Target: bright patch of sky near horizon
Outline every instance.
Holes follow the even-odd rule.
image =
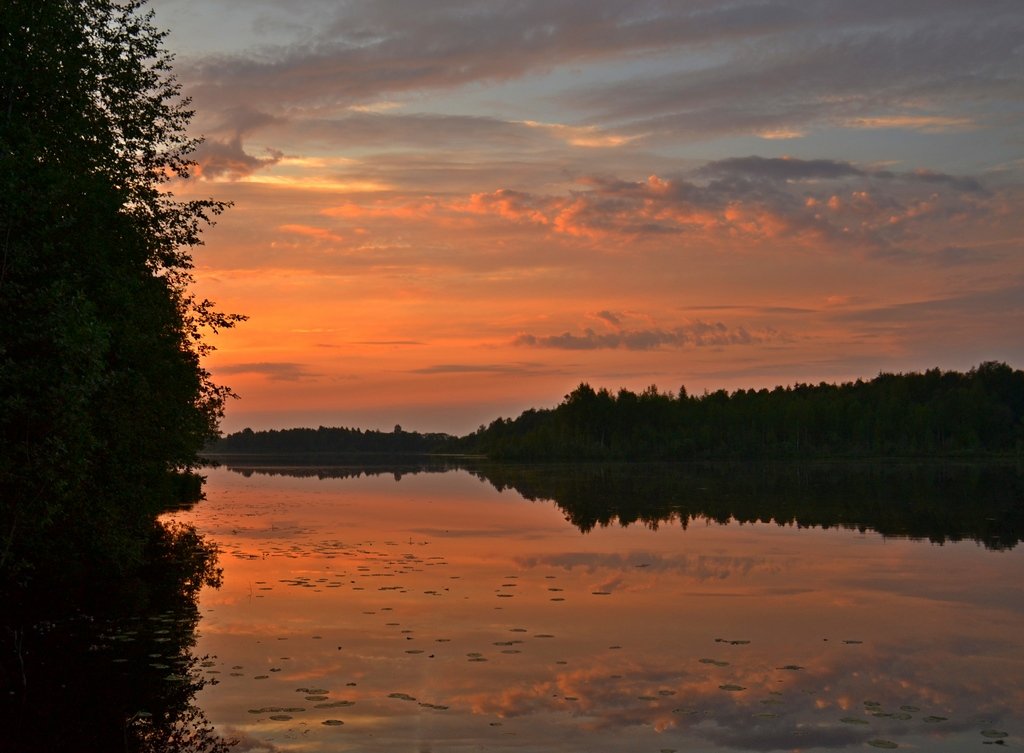
[[[173,188],[179,197],[210,196],[235,202],[195,253],[199,292],[251,320],[218,338],[208,368],[243,397],[230,405],[225,429],[334,425],[464,432],[501,415],[556,403],[582,380],[597,386],[699,390],[869,378],[881,371],[969,368],[986,359],[1024,366],[1024,278],[1021,170],[1024,166],[1024,9],[1017,0],[884,2],[523,2],[511,4],[387,2],[257,2],[155,0],[156,24],[168,29],[178,77],[196,107],[195,131],[205,135],[197,178]]]

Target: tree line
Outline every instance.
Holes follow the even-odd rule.
[[[221,453],[253,453],[271,455],[275,453],[294,454],[329,454],[333,456],[352,454],[364,455],[369,454],[385,456],[415,454],[428,454],[441,451],[456,438],[448,434],[408,432],[397,426],[390,432],[353,428],[321,426],[317,428],[297,428],[278,430],[254,431],[248,428],[228,435],[209,445],[208,452]]]
[[[514,419],[501,417],[465,436],[397,431],[391,433],[330,428],[254,432],[250,429],[226,436],[209,447],[218,452],[462,453],[482,455],[497,460],[679,460],[729,458],[818,457],[873,457],[899,455],[982,455],[1020,452],[1024,446],[1024,373],[1000,362],[985,362],[966,372],[931,369],[921,373],[883,373],[872,379],[836,384],[799,384],[771,389],[721,390],[692,396],[682,387],[677,394],[653,386],[637,394],[624,388],[615,393],[582,383],[552,409],[529,409]]]

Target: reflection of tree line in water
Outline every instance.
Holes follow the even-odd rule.
[[[15,753],[42,751],[124,751],[128,753],[226,753],[230,746],[218,736],[193,698],[204,684],[193,649],[199,616],[196,600],[202,586],[219,586],[215,547],[203,540],[190,525],[155,524],[140,567],[129,575],[96,572],[87,587],[73,573],[46,588],[21,592],[5,603],[0,644],[0,751]]]
[[[937,542],[975,540],[992,549],[1013,548],[1024,537],[1024,474],[1019,466],[1007,464],[869,463],[704,463],[682,464],[650,463],[526,465],[448,459],[415,463],[331,466],[314,457],[305,465],[293,457],[290,464],[264,465],[235,458],[226,466],[237,473],[342,478],[388,474],[400,479],[403,475],[464,469],[502,490],[510,488],[529,500],[552,500],[564,511],[567,520],[584,532],[603,525],[641,523],[652,527],[677,522],[685,527],[693,520],[763,522],[810,527],[839,527]]]

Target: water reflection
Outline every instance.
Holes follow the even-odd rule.
[[[99,572],[87,593],[44,588],[16,603],[5,602],[0,667],[2,694],[0,725],[0,750],[9,753],[45,751],[124,751],[128,753],[195,752],[224,753],[230,747],[218,736],[193,697],[209,682],[201,673],[203,660],[193,652],[199,615],[196,602],[200,588],[219,584],[214,552],[191,527],[169,523],[155,527],[146,554],[146,566],[130,578],[107,578]]]
[[[221,542],[224,587],[203,593],[200,650],[211,657],[206,676],[221,681],[200,691],[197,700],[219,731],[251,749],[321,751],[517,750],[521,751],[832,750],[853,745],[957,751],[985,742],[1018,745],[1024,725],[1024,654],[1019,639],[1024,613],[1019,595],[1024,559],[1012,532],[991,549],[955,539],[988,531],[960,522],[921,534],[898,520],[895,533],[944,537],[944,547],[835,526],[889,525],[892,517],[842,519],[821,513],[771,480],[741,481],[729,474],[665,483],[649,473],[619,479],[596,469],[548,478],[534,469],[514,481],[492,469],[435,473],[417,467],[319,469],[303,478],[283,469],[211,470],[207,501],[182,517]],[[708,498],[737,517],[750,510],[764,520],[796,520],[812,529],[758,522],[717,525]],[[740,493],[746,482],[779,489],[777,515]],[[633,487],[657,504],[647,513],[623,491]],[[550,492],[558,506],[526,501],[508,485],[544,500]],[[573,494],[586,503],[586,488],[601,496],[576,514]],[[564,519],[591,521],[584,536]],[[614,520],[642,520],[651,525],[601,525]],[[895,504],[905,492],[898,486],[884,498]],[[807,481],[807,500],[823,481]],[[985,483],[969,482],[964,490],[982,491]],[[688,527],[652,523],[688,520]]]
[[[389,474],[397,481],[406,475],[463,469],[491,483],[497,490],[512,489],[528,500],[553,500],[565,513],[567,519],[584,532],[601,525],[643,523],[652,527],[667,523],[689,524],[700,520],[747,523],[762,522],[802,527],[843,528],[938,542],[975,540],[992,549],[1013,548],[1024,537],[1024,471],[1014,464],[982,463],[838,463],[576,464],[555,466],[487,463],[453,459],[389,465],[333,466],[293,457],[269,464],[230,460],[225,465],[236,473],[326,478],[355,478],[366,475]]]

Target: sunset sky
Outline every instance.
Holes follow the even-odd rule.
[[[172,187],[178,198],[211,197],[235,202],[195,253],[197,293],[250,320],[217,338],[207,368],[242,397],[228,408],[225,430],[324,425],[464,433],[501,415],[555,405],[582,380],[596,387],[701,391],[874,377],[881,371],[969,368],[989,359],[1024,367],[1024,6],[1020,0],[681,0],[677,2],[376,0],[152,0],[156,25],[169,30],[177,77],[195,106],[194,132],[205,136],[194,179]]]

